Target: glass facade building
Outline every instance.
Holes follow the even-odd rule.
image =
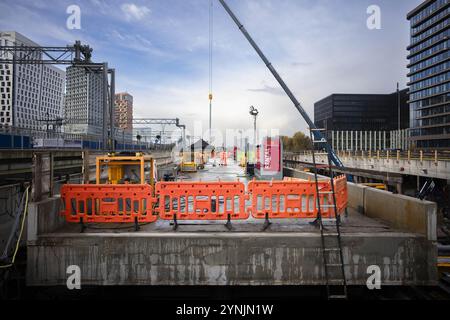
[[[398,101],[400,97],[400,129],[405,129],[409,127],[409,120],[408,91],[405,89],[400,91],[389,94],[333,94],[319,101],[314,104],[314,121],[317,127],[326,129],[326,135],[329,140],[331,137],[331,131],[389,131],[398,129]]]
[[[427,0],[411,11],[407,16],[410,23],[410,36],[408,73],[409,81],[409,93],[411,140],[413,146],[423,149],[450,149],[450,53],[449,49],[450,43],[450,0]]]

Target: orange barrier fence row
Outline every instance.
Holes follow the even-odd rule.
[[[60,212],[65,216],[67,221],[72,222],[151,222],[156,221],[157,216],[153,214],[153,206],[155,202],[151,185],[91,185],[87,184],[83,185],[65,184],[61,190],[61,197],[63,200],[63,210]]]
[[[209,182],[157,182],[154,195],[151,185],[134,185],[130,184],[120,185],[64,185],[61,192],[64,208],[62,212],[68,222],[152,222],[159,218],[165,220],[246,220],[250,214],[257,219],[270,218],[315,218],[318,212],[317,197],[320,201],[322,218],[334,218],[334,211],[332,190],[330,181],[323,180],[318,182],[319,192],[317,196],[315,182],[311,181],[292,179],[287,179],[282,181],[250,181],[246,192],[244,183],[219,181]],[[339,214],[346,208],[348,196],[346,177],[340,176],[334,179],[334,184],[336,204]]]
[[[316,187],[314,182],[286,181],[276,181],[272,182],[264,181],[251,181],[248,185],[249,192],[251,195],[252,200],[250,209],[253,217],[258,218],[312,218],[316,217],[318,212],[316,194]],[[320,204],[325,205],[332,204],[331,194],[319,194]],[[334,216],[334,211],[329,207],[322,207],[321,212],[323,217]],[[330,190],[329,184],[325,184],[319,188],[319,192]]]
[[[159,206],[158,210],[160,219],[171,220],[175,218],[181,220],[206,220],[247,219],[249,215],[245,208],[245,185],[240,182],[222,182],[160,182],[156,184],[156,195],[159,196]]]

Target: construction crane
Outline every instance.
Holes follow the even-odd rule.
[[[224,0],[219,0],[219,1],[225,10],[230,16],[235,23],[262,60],[293,103],[296,108],[307,123],[310,129],[313,133],[313,138],[315,143],[319,143],[319,145],[326,150],[330,157],[334,165],[338,167],[344,167],[343,164],[328,142],[303,108],[301,104],[297,99],[281,77],[273,66],[255,42],[242,24]]]

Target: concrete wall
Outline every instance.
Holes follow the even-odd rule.
[[[15,185],[5,186],[0,186],[0,239],[0,253],[2,253],[10,234],[12,228],[14,224],[16,212],[22,195],[20,188],[20,185],[16,184]]]
[[[317,285],[326,283],[322,259],[320,234],[316,233],[283,232],[271,233],[215,233],[160,232],[154,233],[60,234],[44,236],[34,245],[28,247],[27,285],[65,285],[68,276],[66,272],[68,265],[78,265],[81,270],[81,286],[86,285]],[[361,233],[342,236],[346,276],[350,285],[364,285],[368,279],[367,266],[376,265],[381,267],[383,285],[432,285],[436,284],[435,248],[431,242],[422,237],[406,233],[373,234],[367,233]]]
[[[362,187],[349,183],[349,194],[355,194],[350,203],[354,207],[362,207],[364,214],[372,218],[380,219],[389,223],[391,227],[409,232],[418,233],[426,236],[428,240],[437,241],[437,207],[436,203],[428,201],[424,201],[414,198],[368,187]],[[363,196],[361,203],[361,195]]]
[[[60,209],[61,201],[59,197],[45,199],[39,202],[29,202],[27,221],[27,239],[29,242],[29,244],[37,240],[39,235],[56,231],[59,228],[65,224],[65,218],[59,214]]]
[[[387,223],[393,228],[400,230],[424,235],[429,240],[436,241],[437,237],[436,231],[437,225],[437,205],[433,202],[421,200],[403,195],[395,194],[390,192],[348,182],[348,206],[369,217],[382,220]],[[285,168],[285,175],[305,179],[314,179],[313,174],[289,168]],[[327,177],[320,176],[322,179]]]

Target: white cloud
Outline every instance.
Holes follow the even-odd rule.
[[[148,7],[144,6],[138,6],[134,4],[130,3],[124,3],[126,4],[122,4],[121,9],[125,15],[126,19],[130,21],[135,20],[141,20],[147,16],[151,11]]]
[[[26,5],[16,7],[13,2],[23,2],[27,0],[6,0],[0,2],[0,29],[17,29],[38,42],[53,44],[55,38],[68,43],[75,37],[89,43],[104,61],[108,61],[117,68],[116,90],[128,90],[135,98],[135,117],[178,117],[191,131],[196,120],[203,121],[205,129],[208,123],[208,8],[203,0],[170,0],[133,4],[133,0],[126,0],[127,4],[118,4],[119,0],[98,0],[82,1],[86,29],[73,34],[55,24],[63,19],[57,14],[53,24],[37,10]],[[364,1],[332,0],[237,0],[229,2],[232,8],[312,118],[314,102],[332,93],[348,92],[357,93],[387,93],[395,90],[395,82],[400,81],[403,86],[406,81],[406,49],[409,31],[405,15],[415,5],[405,1],[378,0],[385,11],[383,28],[380,32],[370,31],[366,28],[366,5]],[[283,135],[306,129],[306,124],[293,105],[218,2],[214,2],[213,128],[224,130],[228,128],[251,128],[253,122],[248,114],[249,104],[259,108],[258,127],[279,129]],[[95,22],[95,26],[88,30],[90,20]]]
[[[145,53],[162,58],[164,57],[167,58],[171,56],[170,53],[163,51],[158,48],[148,39],[141,35],[137,34],[124,33],[114,29],[110,32],[106,34],[108,38],[119,46],[123,48],[129,49]]]

